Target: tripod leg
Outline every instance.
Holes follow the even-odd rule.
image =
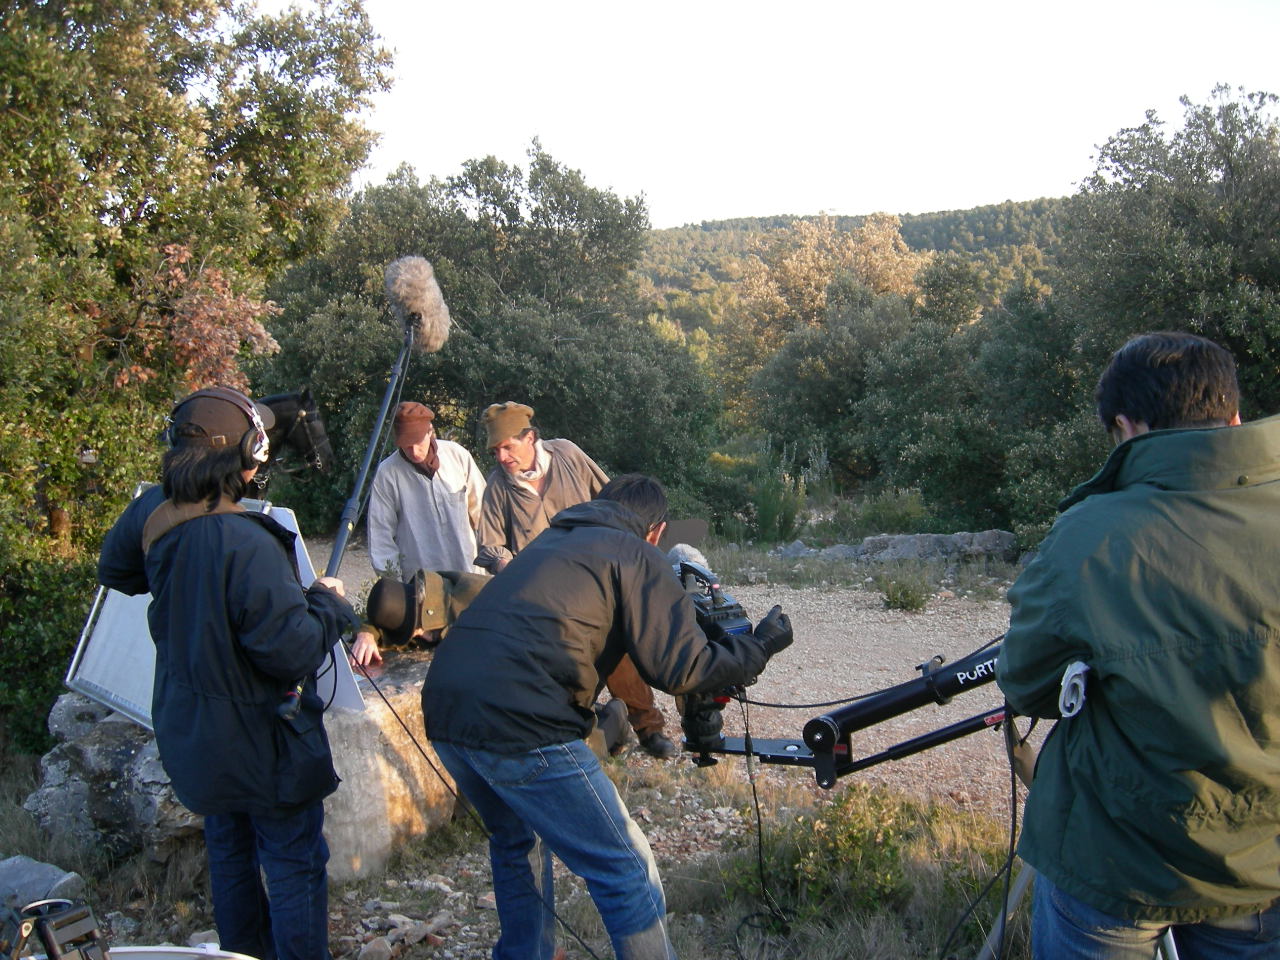
[[[976,960],[993,960],[996,949],[1002,938],[1009,919],[1014,915],[1036,872],[1028,865],[1024,863],[1012,885],[1006,910],[1001,913],[996,924],[979,954]]]

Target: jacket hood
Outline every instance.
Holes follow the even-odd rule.
[[[1074,489],[1058,506],[1062,512],[1094,494],[1109,492],[1143,482],[1169,490],[1214,489],[1251,485],[1280,479],[1280,415],[1231,427],[1160,430],[1142,434],[1117,446],[1096,475]]]
[[[551,526],[565,529],[586,526],[603,526],[631,533],[642,538],[647,531],[647,525],[633,511],[614,501],[594,499],[567,508],[556,515],[551,522]]]

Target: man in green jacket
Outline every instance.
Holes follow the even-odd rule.
[[[1015,712],[1060,720],[1042,749],[1027,804],[1019,853],[1037,872],[1031,937],[1036,958],[1151,959],[1157,941],[1171,927],[1181,959],[1280,957],[1280,590],[1275,563],[1280,540],[1280,417],[1240,425],[1235,365],[1230,353],[1210,340],[1184,333],[1152,333],[1133,338],[1114,354],[1097,387],[1097,414],[1117,445],[1100,472],[1065,499],[1062,514],[1009,595],[1013,613],[998,664],[997,681]],[[1084,704],[1075,713],[1061,692],[1064,675],[1075,663],[1086,667]]]

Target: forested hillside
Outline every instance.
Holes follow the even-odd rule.
[[[900,218],[889,214],[741,219],[655,232],[636,274],[651,316],[698,355],[724,402],[723,430],[740,435],[762,431],[777,469],[796,495],[820,481],[840,490],[915,490],[938,527],[1013,526],[1030,543],[1050,522],[1056,501],[1100,463],[1107,446],[1091,412],[1091,387],[1108,353],[1137,331],[1164,328],[1189,329],[1217,339],[1236,352],[1247,417],[1274,413],[1280,401],[1280,161],[1275,96],[1219,87],[1206,104],[1184,99],[1180,126],[1150,115],[1141,126],[1119,131],[1101,146],[1095,172],[1074,196]]]
[[[637,269],[660,291],[695,291],[706,288],[707,279],[720,281],[741,279],[741,260],[755,250],[764,234],[792,227],[798,220],[818,217],[776,216],[703,222],[699,225],[650,231],[648,247]],[[955,251],[973,254],[988,252],[1000,257],[1010,249],[1028,245],[1036,247],[1051,260],[1059,246],[1058,223],[1065,207],[1065,198],[1002,203],[969,209],[900,216],[902,240],[913,250]],[[857,229],[867,220],[865,216],[830,218],[836,229],[845,232]]]

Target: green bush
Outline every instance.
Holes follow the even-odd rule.
[[[62,681],[95,591],[95,557],[83,554],[67,557],[9,559],[0,581],[0,718],[11,739],[13,748],[21,752],[42,753],[52,745],[46,726],[47,714],[62,687]]]
[[[759,858],[762,862],[769,902],[791,917],[784,943],[787,952],[751,955],[801,956],[823,960],[854,956],[897,958],[935,957],[980,890],[1000,868],[1008,841],[1000,824],[942,804],[930,804],[853,781],[843,788],[831,805],[797,817],[783,828],[769,827],[759,839],[760,851],[744,849],[708,862],[689,881],[672,883],[671,902],[707,915],[713,923],[731,924],[760,894]],[[985,939],[984,925],[999,907],[997,898],[989,898],[957,930],[947,956],[974,956]],[[1025,923],[1019,918],[1011,928],[1006,947],[1010,958],[1028,957]]]
[[[923,498],[918,489],[901,489],[893,488],[874,495],[863,501],[859,509],[861,520],[868,530],[867,535],[927,532],[931,522],[931,518],[925,506]]]
[[[701,483],[701,496],[712,512],[710,520],[715,530],[731,541],[782,542],[794,539],[800,530],[803,513],[807,502],[805,480],[786,451],[777,452],[759,438],[747,437],[731,445],[729,451],[717,451],[710,456]]]
[[[918,612],[924,609],[932,593],[931,585],[923,569],[914,569],[903,566],[891,571],[880,572],[875,578],[876,585],[883,595],[883,600],[885,608],[912,612]]]

